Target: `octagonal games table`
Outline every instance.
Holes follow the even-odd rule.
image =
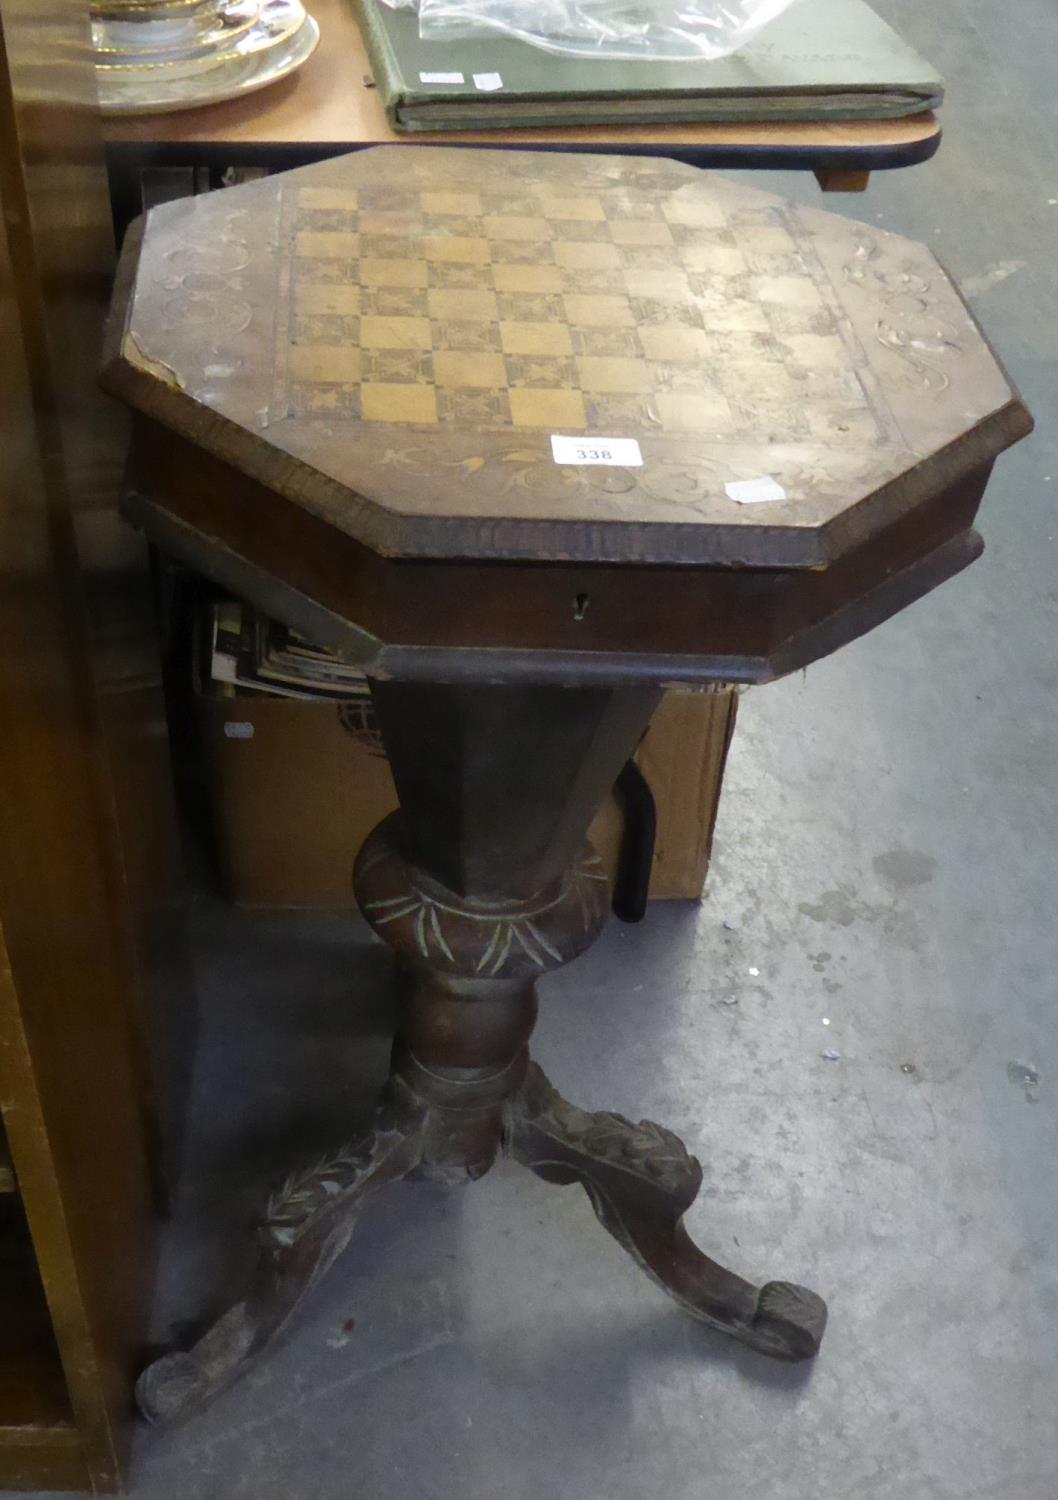
[[[926,247],[660,159],[403,147],[369,150],[156,209],[128,236],[116,296],[103,383],[136,410],[130,514],[159,546],[366,668],[401,807],[366,840],[353,876],[361,912],[401,959],[403,1005],[389,1083],[369,1131],[280,1185],[267,1208],[254,1284],[191,1351],[169,1354],[143,1374],[139,1397],[148,1414],[166,1417],[204,1400],[245,1368],[346,1244],[360,1206],[379,1188],[416,1171],[461,1181],[482,1176],[500,1151],[554,1183],[581,1183],[605,1229],[692,1315],[773,1356],[800,1360],[817,1352],[827,1316],[821,1298],[792,1281],[749,1282],[702,1255],[681,1226],[703,1170],[668,1129],[567,1104],[528,1057],[539,979],[588,948],[607,918],[607,880],[585,831],[668,684],[760,682],[809,663],[858,636],[968,565],[981,550],[973,522],[996,454],[1028,432],[1032,422],[958,295]]]

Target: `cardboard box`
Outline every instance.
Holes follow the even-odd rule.
[[[259,908],[353,908],[351,873],[355,854],[372,828],[397,805],[393,782],[377,732],[356,705],[287,699],[251,694],[226,699],[201,692],[196,697],[222,881],[229,898],[241,906]],[[666,694],[636,757],[653,792],[657,808],[657,833],[650,899],[698,899],[703,889],[726,755],[734,725],[737,695],[728,691]],[[593,823],[591,836],[613,877],[623,832],[623,814],[612,796]]]

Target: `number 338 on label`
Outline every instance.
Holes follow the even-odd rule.
[[[638,441],[628,438],[582,438],[553,434],[550,439],[555,463],[566,465],[602,465],[624,467],[639,467],[644,464]]]

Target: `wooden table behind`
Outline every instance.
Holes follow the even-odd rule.
[[[645,151],[716,167],[801,168],[823,174],[823,187],[862,190],[870,170],[912,164],[929,158],[939,146],[940,126],[932,112],[886,121],[583,126],[570,128],[403,134],[394,131],[386,118],[379,92],[370,83],[370,69],[358,28],[347,0],[311,0],[310,8],[320,24],[322,37],[318,50],[299,72],[262,92],[222,104],[177,113],[109,120],[106,132],[111,147],[149,149],[151,160],[189,160],[189,146],[196,161],[207,162],[216,155],[225,166],[257,161],[278,166],[361,146],[402,141]]]

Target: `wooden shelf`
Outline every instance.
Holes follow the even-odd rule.
[[[16,1196],[8,1195],[0,1204],[0,1428],[73,1426],[69,1399],[41,1281],[21,1204]]]
[[[116,161],[122,152],[147,152],[153,165],[179,157],[235,165],[262,160],[274,167],[373,144],[453,144],[617,151],[628,149],[693,160],[697,165],[802,169],[821,173],[826,187],[831,173],[839,174],[833,184],[841,190],[861,191],[871,170],[910,165],[933,156],[940,142],[940,124],[932,112],[885,120],[713,123],[658,125],[614,125],[405,134],[393,131],[386,117],[379,91],[372,86],[365,50],[349,0],[309,0],[309,8],[321,27],[321,42],[314,55],[294,74],[257,94],[210,106],[152,116],[114,118],[105,123],[106,140]]]
[[[0,1123],[0,1196],[17,1193],[17,1183],[5,1135]]]
[[[145,1343],[161,1182],[156,1151],[168,1054],[153,1049],[178,994],[190,1010],[179,949],[179,889],[157,649],[146,560],[119,522],[117,506],[127,447],[127,430],[97,390],[96,373],[113,260],[113,223],[102,147],[92,110],[93,62],[81,8],[40,8],[0,0],[0,311],[5,357],[0,389],[0,549],[6,572],[0,595],[0,687],[7,710],[0,742],[0,782],[18,802],[0,840],[0,1097],[3,1106],[0,1212],[0,1490],[110,1493],[118,1489],[131,1435],[132,1387]]]
[[[0,1488],[49,1487],[74,1489],[87,1487],[88,1476],[46,1301],[21,1203],[13,1192],[0,1199]]]

